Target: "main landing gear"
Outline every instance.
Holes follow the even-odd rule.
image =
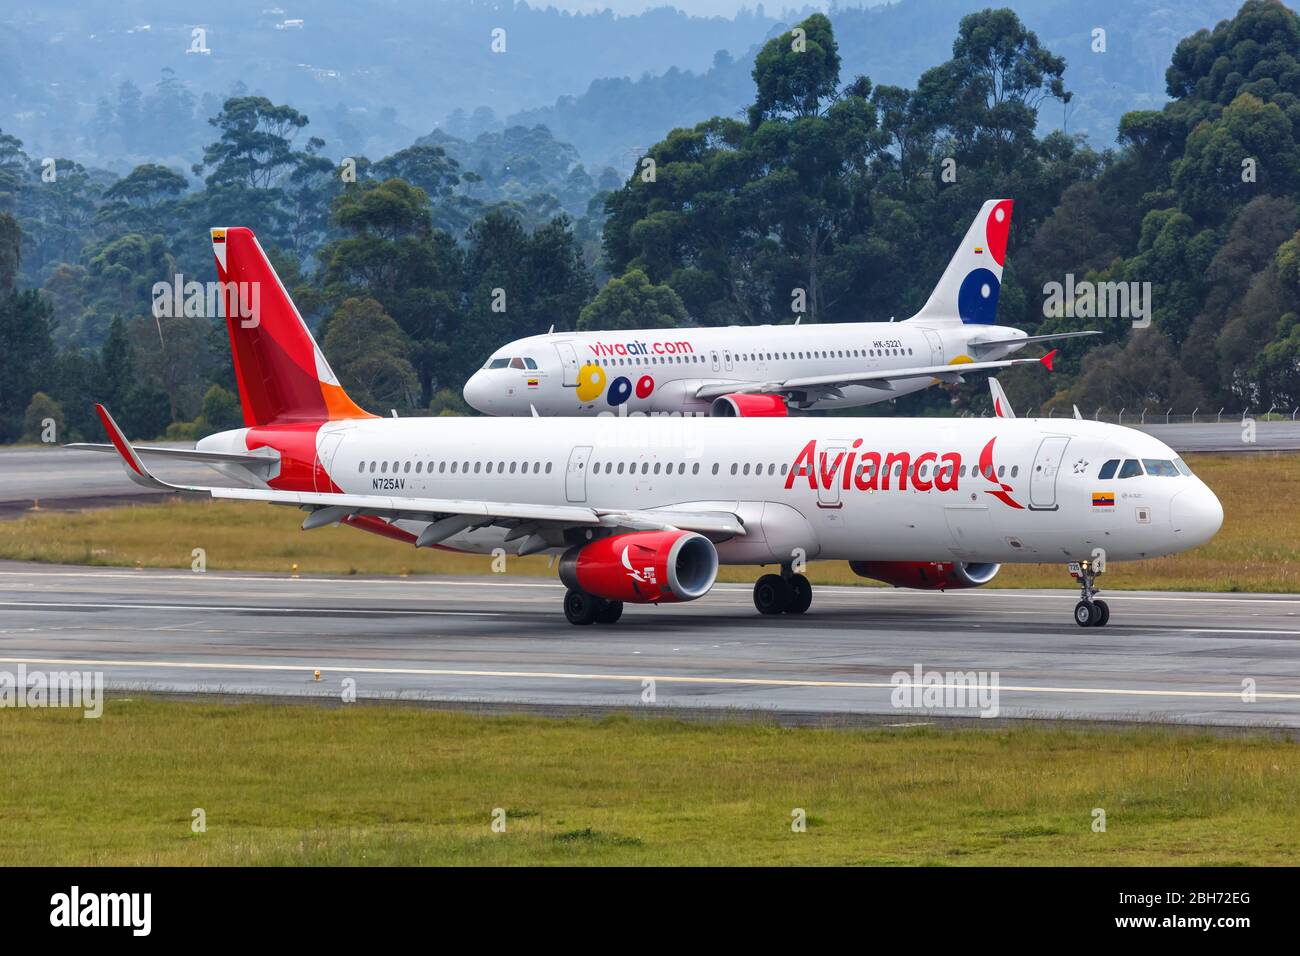
[[[783,566],[781,574],[766,574],[759,578],[754,587],[753,596],[755,607],[763,615],[774,615],[783,613],[802,614],[807,611],[811,604],[813,595],[811,584],[805,576],[793,573],[791,568]]]
[[[612,624],[618,621],[623,611],[623,602],[607,600],[576,590],[567,590],[564,602],[564,609],[567,620],[573,625]]]
[[[1091,561],[1079,562],[1077,574],[1073,564],[1070,569],[1072,573],[1080,583],[1081,599],[1075,606],[1074,617],[1076,624],[1082,627],[1101,627],[1108,623],[1110,615],[1109,605],[1103,600],[1094,599],[1099,590],[1095,585],[1095,579],[1100,572],[1095,570]]]

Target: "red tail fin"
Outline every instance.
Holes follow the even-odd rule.
[[[247,426],[373,417],[353,403],[341,387],[251,229],[238,227],[210,230],[220,282],[224,283],[223,298],[244,420]]]

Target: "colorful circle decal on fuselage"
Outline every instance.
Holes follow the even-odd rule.
[[[604,371],[600,366],[593,364],[586,364],[579,369],[577,377],[577,396],[580,402],[591,402],[596,400],[604,390],[606,382],[606,376]]]

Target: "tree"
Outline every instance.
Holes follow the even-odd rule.
[[[578,330],[631,330],[643,328],[670,328],[682,325],[687,321],[686,311],[679,297],[669,285],[653,285],[642,270],[633,269],[621,277],[610,280],[587,307],[582,310],[577,325]]]
[[[324,343],[324,350],[340,381],[356,403],[362,407],[376,410],[392,408],[412,409],[418,393],[418,378],[407,356],[411,353],[411,344],[398,325],[374,299],[352,299],[343,302],[332,316]]]
[[[752,74],[757,90],[757,97],[749,112],[751,124],[755,127],[765,120],[782,115],[807,117],[819,115],[826,101],[834,97],[839,82],[840,60],[830,21],[825,15],[818,13],[807,18],[796,27],[800,34],[797,38],[793,30],[768,41],[757,56]]]
[[[64,440],[64,413],[61,405],[44,392],[37,391],[33,396],[24,413],[24,418],[22,440],[28,442],[45,442],[51,434],[56,442]]]
[[[209,169],[204,181],[209,185],[239,185],[254,189],[267,189],[277,184],[301,162],[301,155],[293,150],[292,143],[298,132],[308,124],[308,118],[290,106],[273,104],[266,97],[244,96],[226,100],[220,113],[208,121],[221,132],[220,139],[204,148],[202,162],[194,167],[195,175],[202,175]]]
[[[24,411],[33,394],[50,386],[53,375],[54,348],[52,339],[49,308],[36,290],[18,291],[0,285],[0,413],[0,441],[14,441],[22,432]],[[9,249],[0,244],[0,261],[18,262],[21,234],[10,216],[0,213],[0,243],[8,244]]]

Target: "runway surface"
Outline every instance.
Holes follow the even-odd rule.
[[[1166,722],[1231,726],[1300,727],[1300,597],[1109,592],[1113,622],[1104,629],[1079,629],[1070,618],[1076,595],[1068,591],[979,590],[934,594],[885,589],[820,587],[807,616],[763,618],[753,610],[749,587],[721,585],[701,601],[673,607],[630,607],[616,626],[572,627],[561,614],[562,586],[549,580],[516,578],[291,578],[270,575],[86,569],[0,562],[0,670],[100,670],[110,687],[175,692],[339,697],[349,678],[358,697],[552,707],[717,708],[831,719],[838,715],[878,715],[891,726],[978,715],[974,708],[895,708],[892,675],[922,671],[998,673],[998,716]],[[1245,680],[1254,681],[1255,701],[1242,700]]]
[[[50,447],[0,448],[0,514],[20,513],[38,500],[43,508],[50,509],[101,506],[158,498],[163,494],[136,486],[126,479],[121,462],[114,455]],[[1166,442],[1177,451],[1273,451],[1300,450],[1300,423],[1276,422],[1258,423],[1255,443],[1244,442],[1240,421],[1227,423],[1156,425],[1141,426],[1143,430]],[[182,462],[164,462],[154,459],[148,464],[161,478],[180,483],[232,484],[207,466]],[[169,447],[192,447],[192,443],[165,443]]]

